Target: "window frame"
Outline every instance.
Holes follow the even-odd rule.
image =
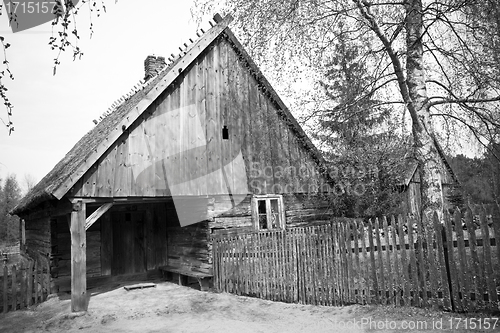
[[[252,217],[254,230],[259,231],[267,231],[284,230],[286,225],[286,218],[282,195],[270,194],[268,195],[254,195],[252,198]],[[259,201],[265,201],[266,213],[267,221],[272,220],[271,215],[271,209],[268,208],[271,207],[271,200],[277,200],[278,208],[278,217],[279,219],[276,228],[269,228],[269,226],[265,229],[260,229],[259,218]]]

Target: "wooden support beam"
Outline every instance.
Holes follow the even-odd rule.
[[[101,206],[96,210],[86,219],[85,224],[85,230],[88,230],[99,218],[113,206],[112,202],[108,203],[106,203]]]
[[[151,203],[155,203],[172,202],[172,196],[160,196],[156,197],[115,197],[111,199],[109,198],[96,198],[76,197],[72,197],[68,199],[73,203],[80,201],[89,205],[102,205],[106,203],[111,203],[112,201],[115,206],[121,204],[132,204]]]
[[[72,312],[87,311],[88,306],[86,273],[86,234],[85,230],[86,204],[80,201],[73,204],[73,210],[71,214],[71,223],[70,227],[71,239],[71,308]]]

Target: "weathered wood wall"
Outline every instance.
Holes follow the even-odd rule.
[[[41,218],[35,218],[25,222],[26,244],[26,251],[33,259],[37,260],[41,256],[47,260],[52,251],[51,246],[51,223],[49,217],[45,217]]]
[[[168,196],[173,195],[217,195],[229,192],[245,194],[292,193],[312,193],[329,190],[314,155],[300,132],[257,80],[245,61],[240,57],[227,39],[219,38],[190,66],[185,69],[178,78],[120,138],[81,179],[68,196],[85,197]],[[222,138],[224,126],[227,130],[227,139]]]
[[[209,235],[210,231],[208,227],[207,221],[183,227],[170,227],[167,229],[168,241],[168,266],[180,267],[194,271],[210,274],[212,273],[211,246]]]
[[[71,275],[71,238],[67,216],[59,216],[52,219],[52,251],[51,255],[53,259],[51,266],[51,273],[53,278],[68,277]],[[102,276],[101,267],[101,224],[99,220],[87,230],[86,235],[87,244],[86,249],[86,257],[87,277]]]
[[[293,227],[311,225],[331,220],[333,217],[333,208],[327,194],[317,193],[298,193],[294,194],[283,194],[283,202],[286,218],[286,227]],[[209,210],[214,216],[209,223],[209,228],[213,230],[222,230],[240,232],[250,231],[254,230],[252,218],[251,205],[251,201],[252,195],[247,195],[236,207],[231,208],[226,197],[219,196],[213,198],[213,205],[209,206]]]
[[[189,226],[181,227],[179,222],[177,209],[179,205],[176,206],[171,202],[165,206],[163,213],[166,224],[167,241],[165,243],[167,247],[165,252],[167,255],[165,265],[186,269],[198,272],[211,273],[212,269],[211,264],[211,253],[210,232],[207,221],[203,221]],[[193,207],[192,209],[197,208],[203,210],[201,207]]]

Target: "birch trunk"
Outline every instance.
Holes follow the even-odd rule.
[[[425,75],[423,53],[423,47],[421,38],[423,30],[422,0],[408,0],[405,7],[407,16],[406,25],[407,62],[406,63],[407,83],[410,100],[413,105],[409,110],[412,115],[412,128],[414,140],[414,153],[419,165],[420,172],[421,206],[420,218],[424,216],[428,217],[427,221],[432,221],[431,215],[434,211],[438,211],[440,218],[443,213],[443,196],[441,176],[444,168],[435,143],[433,127],[431,122],[429,109],[426,105],[427,101],[427,93],[425,81]]]

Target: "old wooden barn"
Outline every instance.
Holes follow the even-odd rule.
[[[323,158],[228,27],[232,17],[221,18],[217,14],[214,25],[175,57],[167,59],[151,56],[145,60],[146,81],[116,104],[21,201],[13,212],[22,218],[25,230],[25,251],[34,258],[51,260],[52,284],[55,291],[71,286],[73,312],[83,310],[88,307],[87,284],[120,276],[133,276],[141,279],[157,274],[159,268],[166,266],[190,276],[210,276],[212,272],[211,234],[218,230],[267,230],[328,221],[331,217],[328,195],[331,187]]]

